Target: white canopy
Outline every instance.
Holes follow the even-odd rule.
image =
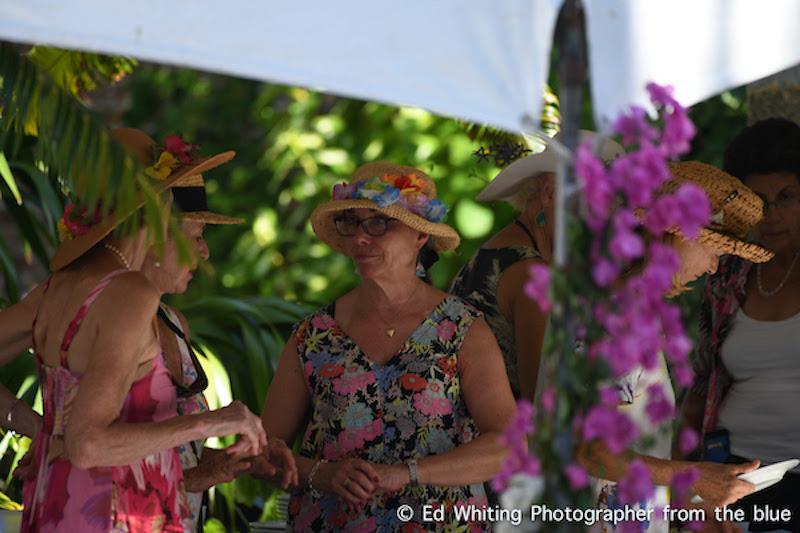
[[[547,77],[554,24],[562,0],[410,0],[403,2],[344,0],[329,2],[302,0],[291,2],[232,0],[193,0],[189,2],[164,2],[160,0],[0,0],[0,39],[133,56],[139,59],[318,89],[369,100],[419,106],[438,113],[518,131],[538,120],[543,86]],[[675,85],[678,97],[687,106],[725,89],[746,83],[800,63],[800,3],[795,0],[586,0],[592,94],[597,119],[606,119],[630,103],[646,103],[643,86],[650,80]]]

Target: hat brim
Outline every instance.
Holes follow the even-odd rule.
[[[225,225],[233,225],[245,223],[244,219],[226,216],[208,211],[193,211],[191,212],[183,212],[181,216],[185,220],[189,220],[206,223],[206,224]]]
[[[528,156],[514,162],[498,174],[475,198],[479,201],[484,202],[510,199],[524,184],[527,180],[541,173],[557,171],[558,159],[553,151],[544,151],[538,154]]]
[[[144,205],[144,198],[140,197],[135,208],[123,214],[115,216],[111,215],[96,225],[92,227],[83,235],[61,242],[55,252],[50,262],[51,271],[56,271],[64,268],[74,261],[101,241],[119,225]],[[219,166],[231,160],[235,155],[235,151],[228,151],[205,158],[201,158],[190,164],[180,168],[161,181],[154,182],[155,190],[160,193],[169,188],[178,181],[192,175],[199,174]]]
[[[773,252],[756,244],[746,242],[738,238],[728,235],[706,228],[702,228],[699,233],[697,240],[707,246],[715,250],[721,255],[729,254],[737,256],[754,263],[764,263],[770,261],[774,256]],[[680,231],[676,230],[669,232],[683,236]]]
[[[393,205],[382,208],[370,200],[362,199],[352,200],[333,200],[320,205],[314,211],[311,216],[311,222],[313,230],[318,237],[336,251],[343,254],[347,253],[344,244],[344,238],[337,232],[334,221],[334,215],[342,210],[363,208],[375,210],[395,219],[416,230],[430,235],[432,246],[438,252],[455,249],[460,244],[460,238],[457,232],[447,224],[431,222],[397,205]]]

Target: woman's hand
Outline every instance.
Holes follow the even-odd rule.
[[[264,453],[258,456],[253,458],[252,465],[250,471],[251,475],[262,478],[272,478],[278,476],[280,477],[280,484],[283,489],[287,489],[291,486],[297,486],[299,483],[299,476],[294,454],[284,441],[277,438],[273,437],[268,439],[268,445]]]
[[[760,460],[755,460],[749,463],[741,464],[725,464],[709,462],[702,462],[694,465],[700,473],[700,477],[693,487],[696,493],[706,502],[718,507],[727,506],[752,493],[756,487],[752,484],[738,479],[738,475],[756,470],[760,464]]]
[[[374,465],[366,461],[356,458],[349,458],[341,461],[321,464],[313,480],[313,486],[318,489],[335,494],[354,511],[360,510],[372,497],[380,483],[380,479]]]
[[[197,467],[184,471],[184,480],[186,492],[202,492],[213,486],[231,481],[251,467],[251,458],[240,455],[232,455],[223,450],[210,449],[206,448]]]
[[[268,442],[260,418],[255,415],[241,402],[236,400],[226,407],[206,414],[213,419],[212,424],[217,424],[211,434],[218,436],[236,434],[242,436],[237,442],[226,449],[227,454],[253,456],[260,455]]]

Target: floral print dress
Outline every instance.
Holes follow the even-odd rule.
[[[301,453],[305,457],[335,461],[354,456],[373,463],[395,464],[446,452],[477,437],[478,432],[461,394],[458,372],[458,353],[471,324],[481,314],[457,297],[447,296],[412,333],[397,354],[383,365],[370,361],[359,347],[334,321],[332,306],[317,312],[300,323],[295,332],[300,360],[311,395],[312,413],[303,441]],[[293,494],[289,506],[289,527],[297,532],[482,531],[487,527],[482,523],[457,523],[453,518],[452,508],[461,505],[486,505],[483,487],[479,485],[454,487],[407,486],[398,492],[374,497],[363,510],[351,513],[335,494],[323,493],[318,498],[306,486]],[[411,505],[417,518],[425,504],[445,507],[451,521],[446,523],[401,522],[396,514],[400,505]]]
[[[59,366],[49,366],[36,354],[41,380],[43,407],[43,428],[32,443],[33,459],[37,467],[37,477],[23,485],[24,510],[22,532],[46,532],[65,531],[86,533],[101,532],[183,532],[181,520],[186,508],[180,461],[176,449],[171,449],[147,456],[129,465],[83,469],[74,466],[66,456],[64,436],[69,420],[71,405],[79,389],[82,374],[70,370],[66,356],[71,343],[92,304],[113,278],[128,270],[120,270],[107,275],[89,295],[70,324],[61,345]],[[162,357],[159,353],[154,357],[151,370],[132,384],[118,419],[129,424],[159,421],[176,416],[176,392]]]

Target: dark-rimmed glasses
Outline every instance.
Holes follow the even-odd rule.
[[[800,195],[793,192],[781,191],[774,201],[768,201],[763,196],[759,195],[764,203],[764,212],[766,212],[770,206],[772,206],[779,210],[785,210],[795,206],[800,200]]]
[[[342,236],[349,237],[356,235],[359,227],[368,235],[374,237],[379,237],[385,235],[388,230],[389,224],[398,220],[382,216],[374,216],[362,219],[352,214],[342,214],[334,217],[334,221],[337,232]]]

